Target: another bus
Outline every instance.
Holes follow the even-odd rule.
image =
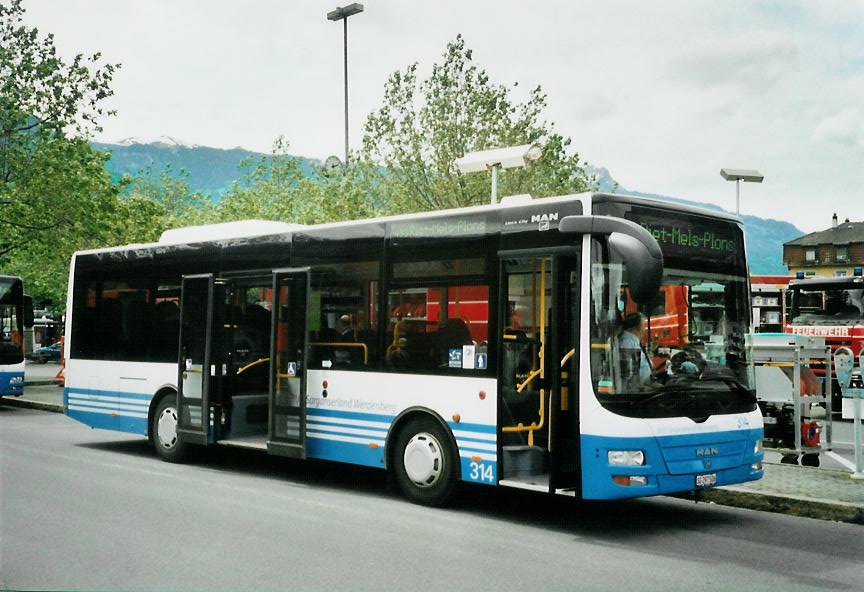
[[[245,447],[276,455],[365,465],[391,471],[408,499],[431,505],[443,504],[458,481],[570,495],[580,499],[615,499],[688,491],[758,479],[762,476],[762,419],[757,407],[744,337],[751,321],[742,225],[737,217],[666,203],[597,192],[554,198],[505,200],[498,205],[312,226],[253,221],[167,231],[157,243],[75,253],[70,270],[64,403],[68,416],[89,426],[146,435],[164,460],[180,461],[192,445]],[[650,321],[659,296],[671,290],[696,309],[708,291],[724,307],[708,330],[690,314],[670,317],[691,320],[660,341],[642,342],[654,371],[634,384],[632,355],[618,348],[626,311],[641,309]]]
[[[24,295],[23,284],[20,277],[0,275],[0,396],[19,396],[23,394],[25,362],[24,357],[24,342],[25,330],[32,326],[32,320],[28,321],[27,317],[32,317],[32,309],[27,299]]]

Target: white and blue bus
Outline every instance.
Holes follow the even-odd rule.
[[[254,221],[166,231],[158,243],[79,252],[72,259],[67,309],[66,415],[89,426],[146,435],[164,460],[180,461],[193,445],[255,448],[270,454],[366,465],[391,471],[408,499],[432,505],[444,503],[457,481],[528,489],[589,499],[625,498],[689,491],[761,478],[763,426],[751,380],[751,364],[744,338],[750,323],[747,271],[740,219],[715,212],[611,194],[590,193],[546,199],[515,198],[496,205],[313,226]],[[724,305],[711,324],[700,323],[687,305],[707,284]],[[625,326],[636,310],[643,314],[642,348],[623,349]],[[670,316],[665,301],[672,293],[681,302]],[[661,339],[650,320],[663,316]]]
[[[27,299],[24,294],[21,277],[0,275],[0,396],[19,396],[23,394],[25,364],[24,357],[25,330],[28,326],[32,326],[32,322],[27,323],[27,312],[32,319],[32,310]]]

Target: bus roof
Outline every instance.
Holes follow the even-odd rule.
[[[617,203],[649,205],[672,211],[688,213],[740,223],[740,218],[723,212],[656,199],[596,192],[583,193],[529,200],[522,195],[517,199],[502,198],[500,203],[415,213],[310,225],[261,220],[250,220],[181,228],[165,231],[158,242],[133,244],[78,251],[72,256],[156,248],[162,246],[211,242],[225,240],[292,234],[300,232],[317,232],[321,230],[410,221],[425,220],[520,209],[545,210],[550,205],[565,203],[582,202],[584,213],[589,213],[591,203]]]

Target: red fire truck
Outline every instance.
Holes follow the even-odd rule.
[[[849,347],[857,357],[864,346],[864,279],[861,267],[855,267],[853,276],[843,277],[815,277],[793,280],[788,288],[791,293],[791,304],[785,324],[785,332],[803,335],[822,337],[833,351],[842,346]],[[835,410],[840,410],[839,388],[835,388],[832,406]]]

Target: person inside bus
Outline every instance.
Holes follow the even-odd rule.
[[[338,321],[335,329],[339,336],[344,341],[351,341],[355,340],[355,331],[352,322],[351,315],[347,314],[342,314]]]
[[[397,317],[397,321],[393,329],[393,338],[392,342],[388,347],[385,355],[388,365],[397,368],[403,368],[407,367],[409,362],[408,345],[408,327],[406,322],[401,317]]]
[[[639,390],[651,380],[651,365],[642,345],[642,341],[646,336],[648,329],[647,317],[641,313],[635,312],[625,316],[620,326],[615,345],[619,363],[617,368],[620,378],[620,383],[617,388],[617,392],[631,392]]]

